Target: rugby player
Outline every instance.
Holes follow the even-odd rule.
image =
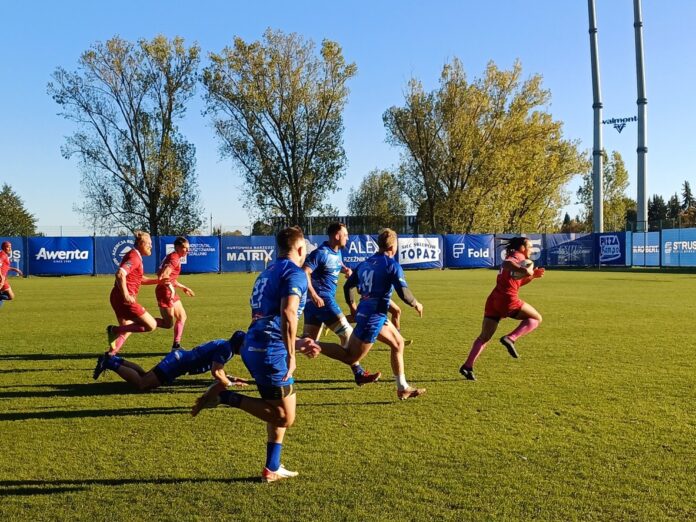
[[[185,237],[179,236],[174,240],[174,251],[168,254],[162,261],[157,271],[158,281],[155,293],[162,320],[157,320],[157,326],[167,329],[174,327],[174,336],[171,351],[181,349],[180,344],[187,316],[182,303],[175,289],[179,288],[187,295],[191,297],[196,296],[193,291],[178,281],[181,270],[181,259],[187,255],[190,246],[188,241]]]
[[[541,268],[534,268],[526,264],[531,252],[531,243],[526,237],[514,237],[509,240],[506,246],[506,257],[501,266],[497,276],[496,286],[490,294],[486,301],[481,332],[474,342],[467,359],[460,368],[460,373],[468,380],[476,380],[473,371],[474,363],[496,331],[500,320],[507,317],[517,319],[521,321],[517,328],[510,333],[500,338],[500,342],[514,359],[519,357],[515,344],[520,337],[528,334],[538,327],[542,320],[541,314],[531,305],[519,299],[518,294],[519,288],[535,279],[543,277],[545,270]]]
[[[344,362],[351,364],[358,362],[367,354],[377,339],[389,346],[391,351],[391,366],[397,385],[397,397],[402,400],[421,396],[426,392],[426,388],[413,388],[406,382],[404,364],[404,340],[399,331],[387,317],[392,291],[395,290],[401,299],[416,310],[421,318],[423,314],[423,305],[417,300],[408,287],[403,270],[394,257],[397,251],[397,233],[387,228],[381,231],[377,240],[378,252],[360,264],[344,284],[344,294],[356,324],[348,343],[348,357]],[[361,296],[360,303],[356,305],[352,295],[352,289],[357,287]]]
[[[115,283],[110,295],[110,302],[119,323],[119,326],[111,325],[107,326],[107,334],[109,349],[107,355],[114,355],[119,352],[130,333],[138,333],[154,331],[157,326],[157,322],[136,299],[141,285],[150,285],[158,283],[158,279],[144,277],[143,261],[141,257],[151,255],[152,249],[152,241],[148,232],[136,231],[134,248],[125,254],[115,275]]]
[[[139,365],[117,356],[104,355],[100,356],[94,374],[96,380],[102,372],[108,369],[113,371],[140,391],[149,391],[165,384],[171,384],[176,378],[186,374],[193,375],[203,374],[210,371],[214,379],[226,388],[232,385],[239,386],[247,386],[246,380],[240,378],[229,376],[224,372],[224,366],[234,355],[238,354],[246,334],[242,331],[237,331],[228,339],[217,339],[202,344],[191,350],[174,350],[168,354],[154,367],[146,373]]]
[[[303,269],[307,275],[308,283],[308,296],[312,299],[307,301],[304,313],[304,329],[303,336],[316,340],[320,338],[323,324],[339,336],[341,348],[331,343],[321,343],[322,349],[327,356],[337,355],[339,359],[343,359],[343,354],[347,348],[347,344],[353,329],[337,302],[335,296],[338,281],[339,273],[343,273],[349,277],[353,271],[344,265],[341,249],[345,247],[349,237],[345,224],[336,222],[329,225],[326,232],[329,239],[308,255],[304,263]],[[358,361],[351,368],[357,385],[361,385],[378,380],[381,374],[373,374],[363,369]]]
[[[0,306],[2,306],[5,301],[13,300],[15,295],[9,283],[8,274],[11,271],[16,273],[21,276],[23,275],[20,269],[11,266],[10,257],[12,253],[12,246],[10,241],[4,241],[0,246]]]
[[[301,268],[306,257],[306,245],[302,231],[298,226],[281,230],[277,235],[278,259],[257,277],[250,300],[252,319],[241,353],[243,361],[256,382],[261,398],[254,398],[229,390],[220,383],[213,385],[196,402],[191,412],[194,417],[204,408],[212,408],[221,404],[242,410],[266,422],[268,434],[265,465],[260,476],[264,482],[271,482],[297,476],[297,472],[287,470],[281,463],[282,446],[286,430],[294,423],[296,411],[296,396],[293,377],[296,367],[295,355],[298,318],[304,308],[308,283],[306,275]],[[305,340],[306,345],[312,345],[313,341]]]

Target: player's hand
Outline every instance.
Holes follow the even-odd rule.
[[[296,364],[295,357],[293,356],[289,356],[288,359],[288,370],[284,377],[283,376],[282,381],[287,381],[291,378],[293,377],[294,372],[296,369]]]
[[[194,298],[195,294],[190,288],[186,287],[182,287],[183,292],[187,295]]]
[[[321,351],[320,345],[310,338],[304,338],[299,344],[298,348],[297,346],[298,351],[309,358],[317,358]]]
[[[311,298],[312,300],[318,308],[322,308],[325,304],[323,299],[316,293],[312,293]]]
[[[354,313],[350,313],[346,315],[346,320],[350,323],[354,323],[356,322]]]
[[[543,277],[545,273],[545,269],[543,268],[535,268],[533,272],[533,278],[539,278]]]
[[[424,308],[421,302],[416,302],[416,304],[414,307],[417,312],[419,315],[419,317],[422,317]]]
[[[345,266],[344,273],[347,279],[348,278],[352,275],[353,272],[351,268]]]
[[[244,387],[248,386],[248,380],[244,379],[238,377],[227,375],[227,379],[231,382],[230,386],[240,387]]]

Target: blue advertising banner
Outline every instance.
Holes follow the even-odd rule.
[[[530,240],[532,247],[530,255],[530,259],[537,265],[542,266],[545,264],[545,258],[543,250],[543,236],[540,234],[522,234],[518,235],[514,234],[496,234],[494,239],[495,253],[495,266],[500,266],[506,257],[506,251],[507,241],[514,237],[524,236]]]
[[[30,237],[28,241],[28,273],[32,275],[68,275],[93,274],[94,266],[93,237]]]
[[[596,253],[597,263],[608,265],[627,265],[628,259],[627,253],[626,232],[613,232],[611,233],[598,233],[594,234],[596,239]]]
[[[591,266],[594,262],[594,236],[590,233],[585,234],[579,233],[566,233],[564,234],[546,234],[544,244],[545,257],[547,266]]]
[[[353,270],[360,263],[378,251],[378,247],[376,241],[377,236],[365,235],[350,235],[347,245],[343,250],[343,260],[345,265]]]
[[[398,245],[397,260],[404,269],[443,269],[443,243],[442,236],[438,235],[400,235],[398,238]]]
[[[268,264],[275,260],[276,253],[275,236],[222,236],[221,241],[222,263],[221,268],[223,272],[259,272],[264,270]]]
[[[473,268],[494,267],[494,235],[490,234],[468,234],[464,235],[443,235],[445,255],[444,253],[445,267],[450,268]]]
[[[181,259],[181,272],[185,274],[188,273],[199,273],[220,272],[220,239],[216,236],[186,236],[189,242],[190,249],[186,257]],[[158,251],[160,257],[157,261],[157,266],[163,260],[165,256],[174,251],[174,241],[177,236],[160,236],[158,239],[159,250]]]
[[[634,232],[632,235],[632,266],[660,266],[660,232]]]
[[[134,238],[125,236],[118,236],[114,237],[96,237],[95,264],[95,274],[114,274],[117,270],[124,255],[134,247]],[[153,250],[152,255],[143,257],[143,264],[145,273],[152,274],[156,272],[158,261]],[[157,240],[153,237],[153,243]]]
[[[6,241],[10,241],[12,251],[9,257],[11,267],[17,268],[26,274],[26,260],[27,258],[25,250],[24,237],[18,237],[0,236],[0,244]],[[7,275],[10,277],[19,275],[15,272],[11,270]]]
[[[671,229],[662,231],[662,266],[683,267],[687,267],[696,266],[696,228],[691,228],[687,229]]]

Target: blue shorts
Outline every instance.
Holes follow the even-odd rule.
[[[175,350],[166,355],[155,367],[153,371],[158,377],[163,384],[168,384],[174,381],[178,377],[185,374],[187,372],[182,368],[182,364],[180,360],[181,354],[179,350]]]
[[[287,373],[288,369],[287,364],[287,351],[283,342],[278,342],[269,343],[262,345],[256,345],[246,342],[250,339],[248,335],[240,352],[243,362],[256,382],[257,386],[269,386],[284,387],[292,385],[294,381],[293,377],[284,382],[283,378]]]
[[[375,343],[379,333],[387,320],[387,314],[366,314],[359,312],[356,315],[356,325],[352,334],[365,343]]]
[[[337,323],[344,314],[343,312],[334,299],[325,299],[324,301],[325,305],[319,309],[314,303],[314,302],[308,299],[304,311],[304,323],[312,325],[321,326],[321,324],[331,325]]]

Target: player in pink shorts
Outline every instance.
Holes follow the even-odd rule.
[[[21,276],[23,272],[18,268],[12,267],[11,264],[10,257],[12,253],[12,246],[10,241],[4,241],[0,247],[0,307],[5,300],[12,300],[15,296],[11,287],[7,275],[11,271],[15,272]]]
[[[134,247],[124,255],[115,276],[115,283],[110,295],[110,302],[119,323],[119,326],[111,325],[107,327],[107,333],[109,348],[108,355],[114,355],[119,352],[128,336],[132,333],[150,332],[157,328],[159,322],[136,300],[141,285],[148,285],[157,284],[158,279],[144,277],[144,273],[142,257],[151,255],[152,249],[152,241],[149,234],[138,230],[135,234],[135,242]]]
[[[187,295],[192,297],[196,294],[189,288],[178,281],[181,270],[181,259],[185,257],[189,250],[189,242],[185,237],[179,236],[174,240],[174,251],[168,254],[161,263],[157,271],[158,281],[155,293],[162,319],[157,321],[159,327],[168,329],[174,327],[174,335],[172,350],[182,349],[180,344],[187,316],[182,303],[176,292],[176,288],[180,288]]]
[[[512,357],[518,358],[515,342],[518,338],[528,334],[539,326],[542,320],[541,314],[529,304],[519,299],[518,294],[519,288],[537,278],[544,277],[544,268],[534,268],[529,259],[532,244],[526,237],[514,237],[508,241],[506,248],[506,258],[502,264],[498,273],[496,286],[486,301],[481,333],[474,342],[467,359],[460,368],[460,372],[467,380],[476,380],[473,371],[473,366],[477,358],[496,331],[500,320],[507,317],[517,319],[521,321],[517,328],[510,333],[500,338],[501,343]]]

